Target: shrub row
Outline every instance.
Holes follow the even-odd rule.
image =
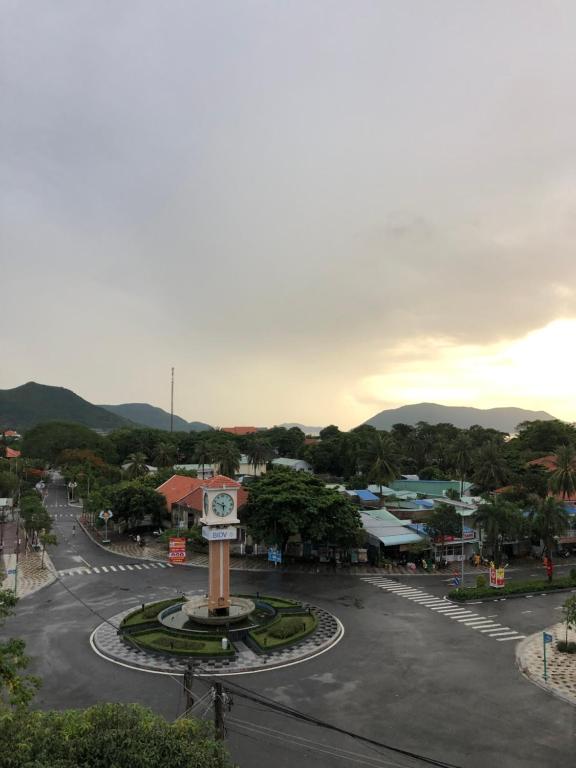
[[[448,595],[449,599],[457,601],[463,601],[509,595],[542,592],[549,592],[553,590],[564,589],[576,587],[576,573],[571,573],[570,577],[563,577],[555,579],[551,582],[545,580],[512,582],[501,588],[484,587],[468,588],[458,588],[451,591]]]
[[[567,641],[557,641],[557,647],[558,651],[566,653],[572,654],[576,653],[576,642],[571,641],[565,642]]]

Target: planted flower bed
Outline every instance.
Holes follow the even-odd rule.
[[[495,598],[508,595],[548,592],[556,590],[576,588],[576,573],[574,570],[570,576],[557,578],[550,582],[546,580],[522,581],[511,582],[500,588],[483,587],[465,588],[458,588],[451,591],[448,595],[450,600],[459,601],[473,600],[487,598]]]

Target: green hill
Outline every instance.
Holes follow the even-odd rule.
[[[51,421],[64,421],[77,423],[95,429],[107,431],[126,426],[134,426],[128,420],[90,403],[68,389],[29,382],[21,386],[6,390],[0,390],[0,427],[22,430],[28,429],[40,423]]]
[[[155,429],[166,430],[170,430],[170,414],[166,411],[158,407],[145,403],[127,403],[116,405],[101,405],[100,407],[109,411],[119,416],[130,420],[135,423]],[[210,425],[200,422],[188,422],[184,419],[174,414],[173,421],[173,427],[174,431],[204,431],[212,429]]]
[[[466,429],[476,425],[486,428],[492,428],[512,435],[516,430],[517,425],[524,421],[551,420],[555,418],[546,412],[528,410],[512,407],[503,407],[487,409],[481,409],[470,407],[447,406],[430,403],[420,403],[382,411],[364,422],[380,430],[390,430],[393,425],[400,423],[414,426],[421,421],[431,424],[448,423],[462,429]]]

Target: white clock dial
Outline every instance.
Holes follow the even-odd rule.
[[[234,499],[229,493],[218,493],[212,501],[212,510],[214,514],[220,517],[227,517],[234,511]]]

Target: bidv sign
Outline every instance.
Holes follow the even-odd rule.
[[[203,538],[209,541],[236,540],[236,527],[215,528],[204,526],[202,529],[202,534]]]

